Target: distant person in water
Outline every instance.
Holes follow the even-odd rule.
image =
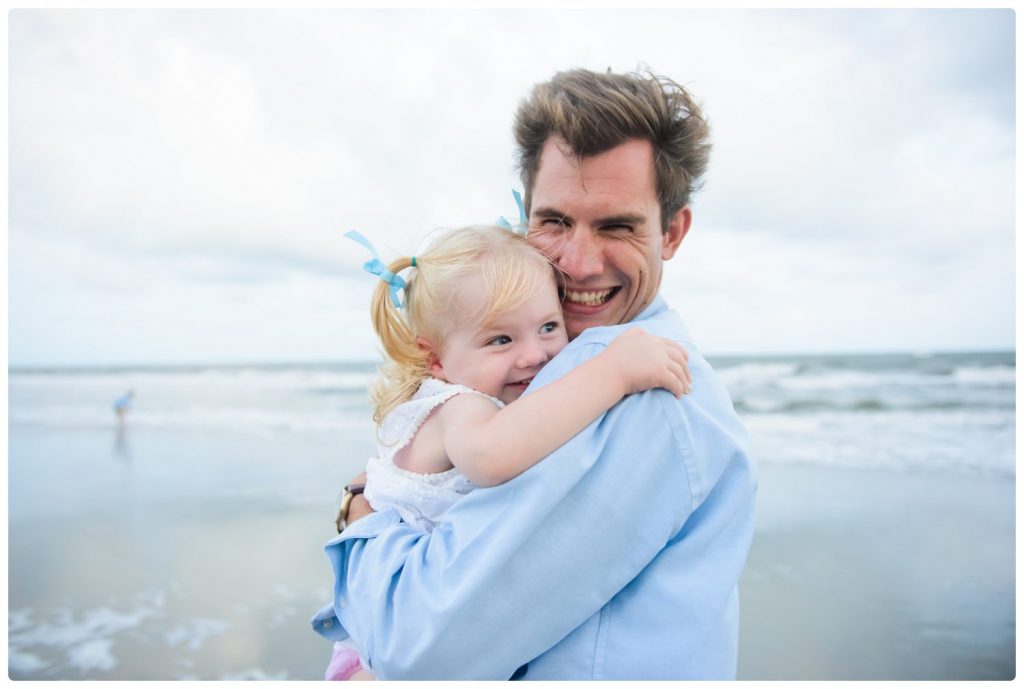
[[[135,393],[132,389],[130,389],[114,401],[113,405],[113,409],[118,419],[119,425],[124,422],[125,415],[129,409]]]

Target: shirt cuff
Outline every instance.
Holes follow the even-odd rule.
[[[336,596],[338,578],[341,574],[341,561],[346,541],[374,538],[389,527],[402,521],[399,515],[392,507],[380,512],[374,512],[352,523],[326,544],[325,549],[334,570]],[[350,637],[338,617],[334,601],[321,609],[310,621],[313,630],[325,638],[335,641],[343,640]]]
[[[311,626],[315,632],[328,639],[334,641],[342,641],[350,636],[338,620],[334,610],[333,605],[327,605],[318,612],[310,621]]]

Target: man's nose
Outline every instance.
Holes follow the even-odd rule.
[[[575,227],[571,233],[567,233],[560,251],[558,261],[558,267],[568,275],[573,282],[581,282],[603,272],[603,256],[599,240],[590,230]]]

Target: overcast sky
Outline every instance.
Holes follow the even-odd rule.
[[[700,11],[696,10],[346,10],[329,11],[98,11],[14,10],[9,16],[9,358],[12,365],[331,361],[377,357],[367,307],[373,280],[358,268],[367,256],[341,234],[355,228],[374,240],[385,259],[413,251],[431,230],[516,216],[510,189],[519,188],[511,132],[513,109],[533,84],[572,66],[629,71],[644,63],[686,85],[706,107],[715,145],[705,187],[693,200],[694,224],[661,287],[707,354],[1014,349],[1015,18],[1011,10]]]

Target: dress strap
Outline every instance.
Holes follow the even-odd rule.
[[[395,454],[409,443],[433,410],[458,394],[475,394],[486,398],[501,408],[505,406],[503,402],[491,396],[464,385],[452,384],[433,378],[427,378],[421,385],[419,389],[410,400],[401,404],[388,414],[381,426],[379,456],[390,463]]]

